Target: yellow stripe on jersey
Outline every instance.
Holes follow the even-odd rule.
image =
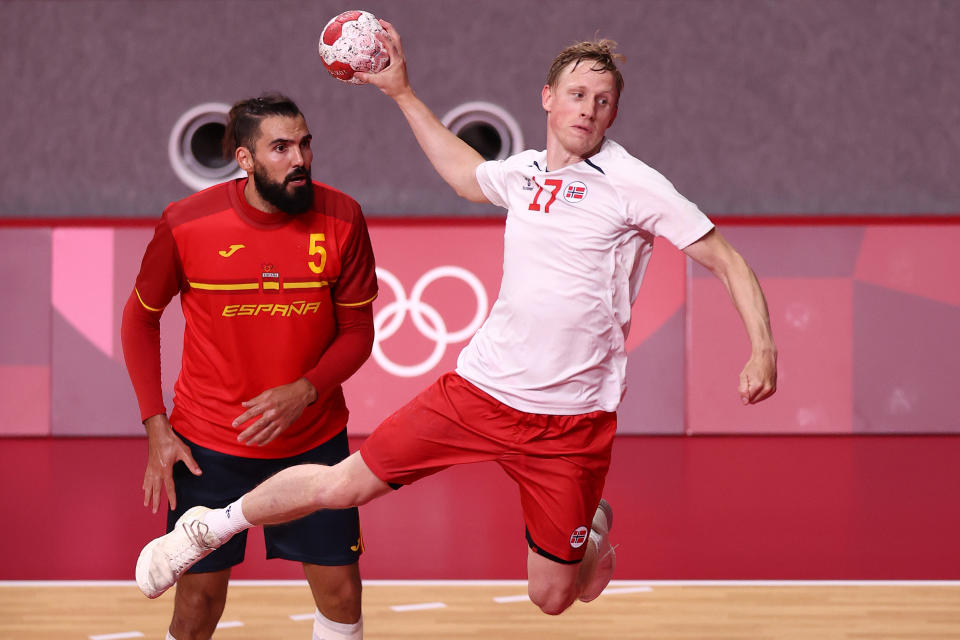
[[[370,303],[379,296],[375,295],[367,300],[362,302],[354,303],[346,303],[336,302],[337,306],[352,307],[356,307],[363,306]]]
[[[318,288],[329,286],[329,281],[307,281],[303,282],[283,282],[283,289],[295,289]]]
[[[243,290],[258,290],[260,286],[259,282],[221,284],[202,283],[194,282],[189,282],[190,286],[197,289],[206,290],[236,291]]]
[[[274,290],[279,291],[280,287],[279,282],[273,281],[263,281],[263,290]]]
[[[150,311],[157,312],[161,312],[164,310],[161,308],[155,308],[148,305],[144,302],[139,292],[135,286],[135,291],[139,301],[144,308]]]

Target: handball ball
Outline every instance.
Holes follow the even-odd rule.
[[[375,34],[386,33],[373,14],[359,10],[345,11],[330,20],[323,29],[319,44],[319,51],[323,64],[331,75],[338,80],[355,84],[361,83],[353,76],[356,71],[375,73],[379,72],[389,64],[389,54],[378,40]]]

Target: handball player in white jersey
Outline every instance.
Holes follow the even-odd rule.
[[[616,117],[623,82],[612,41],[583,42],[562,50],[551,67],[541,96],[547,123],[546,151],[525,151],[505,160],[488,162],[444,126],[409,86],[400,40],[392,25],[383,21],[392,63],[379,74],[357,74],[396,102],[435,169],[465,200],[492,203],[507,209],[502,289],[486,321],[459,356],[457,367],[379,425],[356,454],[334,467],[307,465],[282,470],[226,509],[215,509],[183,521],[174,531],[146,546],[137,564],[137,578],[142,588],[155,592],[173,584],[194,556],[201,557],[247,527],[286,522],[319,510],[357,506],[452,465],[488,460],[497,462],[519,485],[528,547],[528,589],[531,600],[547,614],[559,614],[577,600],[590,601],[600,594],[613,575],[616,557],[609,539],[613,508],[601,497],[616,429],[616,411],[625,390],[626,342],[631,310],[656,236],[661,235],[722,280],[747,329],[751,347],[736,390],[744,404],[758,403],[776,391],[776,354],[764,295],[752,270],[699,209],[677,192],[668,180],[604,136]]]

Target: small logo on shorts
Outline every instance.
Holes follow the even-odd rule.
[[[575,549],[581,547],[587,540],[589,533],[589,529],[585,526],[581,526],[574,530],[570,537],[570,546]]]

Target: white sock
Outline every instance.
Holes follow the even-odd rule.
[[[166,639],[164,640],[176,640],[169,631],[168,631],[166,635]]]
[[[225,542],[235,534],[252,527],[253,525],[247,521],[243,514],[241,506],[242,498],[222,509],[213,509],[205,515],[203,521],[219,539],[221,544]]]
[[[315,612],[315,617],[312,640],[362,640],[363,632],[362,616],[357,622],[352,624],[340,623],[332,621],[323,616],[318,609]]]

